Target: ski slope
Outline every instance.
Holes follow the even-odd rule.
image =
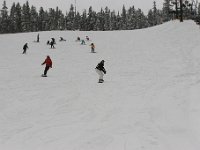
[[[40,43],[35,43],[36,38],[38,33],[2,34],[0,37],[1,44],[0,51],[0,150],[200,150],[200,79],[200,28],[192,21],[185,21],[181,23],[177,21],[172,21],[161,25],[146,29],[130,31],[80,32],[82,31],[58,31],[40,32]],[[103,58],[105,61],[105,66],[107,73],[104,77],[105,82],[102,84],[98,84],[98,76],[95,71],[95,67]],[[41,78],[44,68],[41,64],[49,54],[53,62],[53,68],[49,70],[47,78]],[[56,49],[52,49],[46,45],[46,41],[53,37],[57,40]],[[84,39],[87,34],[91,40],[85,45],[80,45],[80,43],[75,41],[78,36]],[[97,54],[90,53],[90,43],[95,43]],[[22,54],[22,47],[27,42],[29,47],[25,55]],[[58,41],[60,36],[64,37],[67,41],[62,43]]]

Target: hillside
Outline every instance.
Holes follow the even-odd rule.
[[[181,23],[177,21],[172,21],[165,24],[146,29],[129,31],[96,32],[66,31],[60,31],[40,32],[40,43],[32,42],[35,40],[38,33],[28,33],[0,35],[1,46],[0,49],[0,116],[0,149],[5,150],[196,150],[200,149],[200,100],[200,29],[193,21],[185,21]],[[104,77],[105,82],[102,84],[97,83],[98,77],[94,69],[103,58],[105,61],[105,66],[107,73]],[[45,68],[41,64],[47,55],[51,56],[53,63],[53,68],[49,70],[47,79],[40,76]],[[92,39],[83,46],[79,42],[75,42],[77,36],[83,38],[87,35]],[[46,45],[46,41],[53,37],[56,38],[57,44],[55,45],[56,49],[51,49]],[[90,53],[90,49],[89,44],[93,42],[96,46],[96,54]],[[22,48],[24,43],[28,43],[29,48],[24,56],[22,53]],[[60,36],[66,38],[67,42],[57,42]]]

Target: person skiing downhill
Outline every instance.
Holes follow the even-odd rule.
[[[41,41],[40,40],[40,37],[38,33],[37,38],[37,42]]]
[[[86,35],[86,40],[89,41],[89,37],[87,36]]]
[[[26,54],[26,50],[28,49],[28,43],[24,43],[26,44],[23,46],[23,54]]]
[[[81,40],[81,45],[85,45],[85,43],[86,45],[85,40]]]
[[[52,61],[50,57],[51,56],[47,56],[45,60],[41,65],[42,65],[46,64],[45,71],[44,69],[44,74],[41,76],[46,77],[47,77],[47,73],[50,67],[51,69],[52,67]]]
[[[95,51],[95,47],[94,43],[91,43],[90,47],[91,45],[91,53],[94,53]]]
[[[50,43],[51,48],[55,49],[54,48],[56,47],[54,47],[54,43],[53,39]]]
[[[99,82],[97,83],[103,83],[104,82],[103,77],[105,73],[106,75],[106,71],[104,67],[104,62],[106,61],[103,60],[99,63],[98,64],[95,69],[97,73],[99,76]]]

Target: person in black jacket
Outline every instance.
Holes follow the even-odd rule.
[[[104,62],[106,61],[103,60],[99,63],[98,64],[95,69],[97,73],[99,76],[99,83],[103,83],[104,82],[103,77],[105,73],[106,75],[106,71],[104,67]]]
[[[26,54],[26,50],[28,49],[28,43],[26,43],[23,47],[23,54]]]

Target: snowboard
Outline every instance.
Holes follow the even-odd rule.
[[[47,77],[47,75],[42,74],[41,77]]]
[[[97,82],[99,83],[103,83],[105,81],[103,80],[101,81]]]

